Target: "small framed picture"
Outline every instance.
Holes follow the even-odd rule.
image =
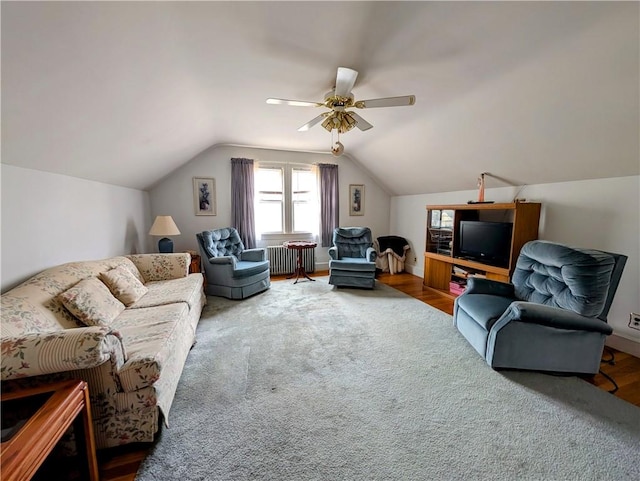
[[[364,184],[349,184],[349,197],[350,201],[349,216],[364,216]]]
[[[213,178],[194,177],[193,181],[194,199],[195,215],[201,215],[216,216],[216,196],[215,179]]]

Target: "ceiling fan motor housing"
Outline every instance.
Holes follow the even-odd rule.
[[[324,103],[327,108],[334,110],[343,110],[346,108],[352,107],[354,104],[354,96],[350,91],[349,96],[345,97],[336,95],[335,92],[331,91],[326,93],[324,97],[325,102]]]

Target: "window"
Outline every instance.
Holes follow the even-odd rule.
[[[257,203],[255,211],[256,233],[277,233],[284,232],[284,172],[282,168],[259,168],[256,170],[255,181],[256,197]]]
[[[292,171],[292,232],[314,232],[318,223],[318,217],[316,212],[315,193],[316,177],[312,171],[307,169],[303,170],[294,168]]]
[[[260,164],[255,171],[256,207],[255,211],[256,233],[261,237],[294,234],[300,234],[308,237],[317,232],[319,221],[319,214],[317,198],[317,176],[311,165],[275,164]]]

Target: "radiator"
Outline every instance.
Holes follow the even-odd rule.
[[[267,254],[270,265],[270,274],[274,275],[283,274],[292,274],[295,272],[297,265],[297,259],[298,251],[294,249],[288,249],[283,246],[269,246],[267,249]],[[303,265],[306,272],[315,272],[315,260],[314,249],[305,249],[302,251],[303,255]]]

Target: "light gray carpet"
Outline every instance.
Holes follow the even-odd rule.
[[[449,316],[378,282],[374,291],[333,288],[322,278],[315,282],[275,282],[269,291],[240,302],[210,297],[198,329],[198,343],[189,355],[170,415],[170,427],[164,431],[139,470],[137,480],[341,480],[640,480],[640,409],[574,377],[557,377],[534,373],[492,371],[456,331]]]

